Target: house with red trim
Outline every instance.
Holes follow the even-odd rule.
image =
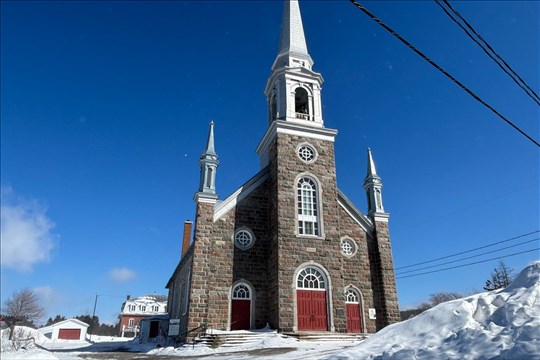
[[[66,340],[81,341],[85,341],[89,325],[77,319],[68,319],[51,325],[37,329],[37,331],[44,335],[46,337],[52,340]]]

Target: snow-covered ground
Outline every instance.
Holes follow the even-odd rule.
[[[500,359],[527,360],[540,359],[540,261],[526,267],[507,288],[479,294],[441,304],[409,320],[389,326],[357,346],[331,356],[332,359],[367,359],[390,360],[427,359],[476,359]]]
[[[96,344],[87,343],[85,348],[69,353],[50,352],[28,346],[26,350],[10,351],[9,343],[2,333],[2,360],[24,359],[41,360],[55,359],[62,360],[80,360],[79,354],[123,347],[132,351],[146,352],[157,357],[164,355],[183,357],[204,356],[207,360],[213,353],[220,359],[244,359],[264,357],[286,359],[319,359],[334,360],[357,359],[386,360],[438,359],[481,360],[540,360],[540,260],[524,269],[509,287],[505,289],[479,294],[441,304],[409,320],[388,327],[364,341],[351,343],[338,342],[317,344],[285,338],[273,331],[264,332],[265,336],[256,342],[233,348],[223,348],[211,349],[200,346],[175,348],[170,347],[151,350],[156,344],[139,344],[135,341],[118,342],[126,339],[98,337],[92,339]],[[50,346],[50,340],[37,335],[36,342],[45,347]]]

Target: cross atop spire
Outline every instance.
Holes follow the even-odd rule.
[[[304,67],[311,70],[313,61],[308,53],[298,1],[299,0],[286,0],[284,3],[284,9],[281,27],[280,48],[272,69],[273,70],[285,67]]]

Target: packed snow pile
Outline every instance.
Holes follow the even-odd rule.
[[[523,360],[540,359],[540,260],[525,268],[507,288],[475,295],[441,304],[407,321],[389,326],[359,345],[329,357],[328,359],[363,359],[386,360],[433,359],[488,360],[502,359]]]
[[[13,339],[9,340],[10,330],[9,328],[1,330],[1,352],[11,352],[21,350],[35,349],[37,347],[36,344],[40,345],[49,340],[38,331],[34,329],[28,327],[22,326],[15,326],[14,330]]]

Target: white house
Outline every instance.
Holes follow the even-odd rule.
[[[66,340],[81,341],[85,341],[89,325],[79,320],[75,319],[68,319],[63,321],[38,329],[39,332],[48,338],[52,340]]]

